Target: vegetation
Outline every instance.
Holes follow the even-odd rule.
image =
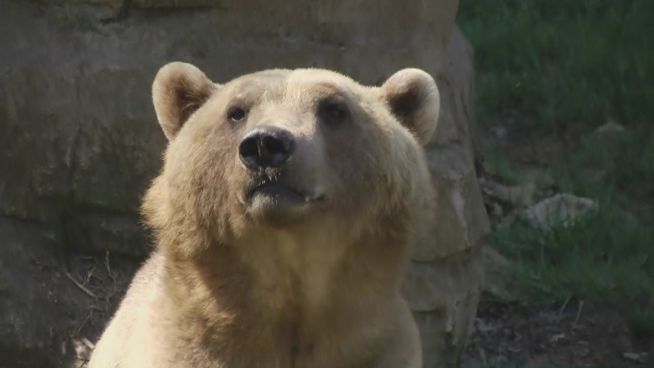
[[[654,68],[654,23],[650,20],[654,11],[654,2],[647,0],[579,0],[575,1],[557,0],[506,0],[499,2],[463,0],[460,7],[459,24],[475,47],[478,76],[479,114],[484,118],[513,118],[523,122],[534,123],[528,127],[545,129],[560,128],[562,124],[581,124],[586,127],[592,127],[605,122],[608,116],[627,124],[651,123],[654,115],[654,90],[651,85]]]
[[[508,148],[487,152],[488,162],[508,184],[521,182],[520,171],[526,164],[512,150],[512,143],[531,144],[546,136],[553,136],[564,142],[561,155],[538,165],[541,176],[551,179],[535,182],[543,189],[566,192],[592,198],[599,203],[599,210],[571,226],[542,231],[522,221],[497,230],[491,237],[491,243],[514,264],[510,278],[513,301],[532,306],[564,306],[576,299],[619,310],[626,315],[634,332],[643,337],[654,337],[654,179],[654,25],[651,16],[654,12],[654,2],[650,0],[581,0],[577,1],[509,0],[498,2],[465,0],[460,4],[459,24],[475,49],[477,68],[477,108],[480,124],[487,129],[500,125],[508,129],[511,143]],[[595,131],[609,121],[616,121],[624,130],[605,133]]]

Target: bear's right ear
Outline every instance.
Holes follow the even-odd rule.
[[[152,93],[153,102],[156,114],[162,129],[168,140],[172,140],[190,116],[205,103],[217,87],[203,72],[191,64],[179,62],[172,62],[162,67],[158,72],[153,82]]]

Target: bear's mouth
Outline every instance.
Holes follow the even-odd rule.
[[[268,180],[262,180],[252,186],[246,191],[245,196],[246,202],[252,204],[254,200],[258,198],[271,200],[273,205],[282,203],[283,202],[290,204],[308,204],[314,202],[318,202],[324,200],[324,195],[312,193],[311,192],[298,189],[280,180]]]
[[[253,219],[257,219],[276,226],[284,226],[305,217],[312,211],[322,206],[317,206],[318,203],[324,201],[324,196],[307,191],[301,190],[294,186],[288,184],[284,181],[274,180],[261,181],[250,187],[244,193],[243,203],[249,216]]]
[[[255,196],[260,195],[273,198],[280,200],[286,200],[294,202],[306,202],[310,201],[309,197],[304,193],[287,185],[282,184],[278,182],[265,182],[252,187],[247,193],[246,198],[249,203]]]

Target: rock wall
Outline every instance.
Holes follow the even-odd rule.
[[[54,306],[47,295],[84,299],[90,296],[74,284],[75,296],[69,291],[71,279],[91,288],[94,278],[76,274],[71,260],[86,254],[101,260],[108,254],[123,259],[142,259],[149,249],[148,236],[136,213],[144,190],[159,168],[166,139],[158,128],[150,100],[150,85],[158,67],[172,60],[188,61],[204,69],[213,80],[220,81],[263,68],[316,66],[336,69],[366,83],[377,84],[398,69],[411,66],[423,68],[436,77],[442,97],[442,113],[439,127],[428,148],[429,164],[439,196],[437,217],[430,236],[419,243],[404,289],[420,324],[427,367],[455,364],[467,338],[476,309],[482,273],[477,252],[489,228],[472,162],[470,131],[473,115],[473,89],[472,50],[454,24],[458,1],[450,0],[375,1],[371,0],[301,2],[291,7],[283,0],[75,0],[33,1],[0,1],[0,144],[5,152],[0,159],[0,235],[6,247],[1,257],[14,257],[17,252],[27,252],[24,261],[56,259],[48,270],[70,275],[61,282],[45,277],[37,279],[46,288],[24,288],[17,285],[22,268],[0,263],[0,360],[7,351],[43,354],[43,361],[69,361],[75,350],[71,339],[94,338],[93,331],[51,318],[50,325],[33,324],[33,336],[49,336],[47,342],[37,344],[19,328],[35,311],[16,306],[40,304],[79,321],[84,319],[91,302],[75,307],[60,303]],[[14,242],[19,233],[39,234],[37,238]],[[31,276],[19,282],[32,283]]]

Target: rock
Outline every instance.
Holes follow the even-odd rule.
[[[537,187],[532,181],[525,184],[513,185],[505,185],[495,180],[493,175],[489,175],[480,178],[479,181],[483,195],[484,204],[488,210],[490,218],[494,225],[500,226],[504,226],[513,222],[518,212],[533,203],[537,192]]]
[[[648,357],[648,354],[644,352],[642,353],[626,352],[623,354],[623,358],[629,361],[630,361],[642,364],[646,362]]]
[[[484,194],[496,200],[502,201],[517,207],[524,207],[533,204],[537,189],[535,184],[530,182],[525,184],[509,186],[487,179],[480,179],[481,186]]]
[[[434,225],[424,238],[418,241],[414,258],[403,286],[404,293],[414,313],[421,332],[426,366],[458,366],[461,353],[471,332],[484,277],[480,251],[490,228],[473,163],[472,134],[475,122],[470,120],[474,113],[472,49],[457,28],[450,35],[443,72],[436,74],[442,101],[442,107],[439,125],[433,139],[427,147],[427,158],[437,196],[437,211]]]
[[[148,250],[143,241],[149,236],[138,223],[138,206],[143,192],[160,167],[165,140],[156,122],[150,99],[150,85],[158,68],[170,60],[184,60],[197,64],[215,80],[224,81],[248,71],[277,66],[295,67],[317,65],[337,69],[367,83],[377,83],[400,68],[411,66],[423,67],[438,76],[441,70],[456,11],[456,1],[418,1],[400,5],[390,1],[372,6],[360,4],[359,13],[340,6],[338,1],[322,1],[311,6],[289,7],[280,0],[269,2],[264,6],[254,1],[224,2],[226,8],[156,11],[132,7],[125,18],[113,22],[79,21],[82,4],[118,4],[113,2],[59,0],[56,7],[28,2],[0,2],[0,55],[3,62],[0,68],[0,140],[5,153],[0,159],[0,169],[5,179],[0,182],[0,214],[41,222],[70,246],[84,251],[108,249],[142,257]],[[445,104],[441,132],[463,128],[447,122],[464,114]],[[443,84],[443,96],[453,87]],[[375,69],[362,60],[374,61]]]
[[[204,8],[215,7],[226,7],[228,2],[224,1],[210,0],[131,0],[131,5],[144,8],[171,8],[175,9],[186,8]]]
[[[129,0],[33,0],[42,4],[44,9],[48,6],[59,8],[62,14],[65,14],[66,17],[72,17],[75,22],[88,22],[89,20],[100,21],[113,21],[126,11]]]
[[[496,297],[506,299],[510,297],[510,294],[506,280],[510,265],[509,260],[502,255],[496,250],[490,246],[486,246],[481,249],[481,260],[485,275],[484,280],[483,291],[488,293]]]
[[[428,236],[418,243],[414,261],[425,262],[444,259],[458,254],[471,253],[480,248],[490,228],[474,166],[471,135],[476,123],[469,118],[474,115],[474,98],[473,94],[474,74],[472,67],[472,49],[457,27],[450,35],[443,72],[435,72],[441,95],[442,108],[438,127],[431,142],[427,146],[427,158],[437,196],[437,210],[435,224]]]
[[[132,261],[123,260],[108,274],[112,267],[109,259],[100,260],[88,257],[65,256],[59,251],[59,247],[38,224],[0,217],[0,299],[0,367],[38,367],[67,366],[81,354],[89,352],[80,350],[80,343],[96,338],[119,299],[137,264]]]
[[[583,216],[593,211],[597,210],[598,206],[596,202],[590,199],[579,197],[565,193],[561,193],[545,199],[539,202],[525,210],[522,216],[535,226],[540,228],[546,230],[558,225],[569,226]]]
[[[426,367],[455,362],[466,341],[482,282],[479,252],[489,228],[473,163],[474,110],[472,49],[454,23],[458,0],[358,1],[355,5],[329,0],[290,5],[285,1],[123,0],[0,1],[0,143],[4,153],[0,158],[0,215],[36,224],[39,231],[50,234],[51,249],[57,254],[94,254],[102,257],[107,250],[113,255],[142,258],[149,251],[149,235],[139,222],[138,207],[144,191],[159,169],[166,140],[158,127],[150,99],[150,86],[157,69],[168,61],[179,60],[196,64],[216,81],[224,81],[249,71],[273,67],[298,67],[319,66],[338,70],[367,84],[377,84],[402,67],[421,67],[436,77],[442,99],[441,119],[436,133],[426,150],[438,197],[435,226],[417,245],[412,270],[423,276],[408,278],[405,284],[425,337]],[[28,340],[9,335],[1,342],[17,351],[37,351],[43,331],[35,329]],[[44,276],[29,282],[50,284],[55,295],[79,292],[64,281]],[[61,308],[79,321],[89,312],[63,303]],[[24,289],[36,304],[44,289]],[[0,310],[1,316],[19,304],[5,304]],[[15,289],[11,299],[27,298]],[[448,280],[449,284],[429,278]]]
[[[432,146],[427,153],[429,166],[431,171],[437,199],[437,209],[435,223],[431,230],[424,239],[418,242],[414,261],[427,262],[447,258],[458,253],[469,252],[481,247],[480,241],[488,232],[489,226],[475,172],[471,162],[469,152],[461,145]]]
[[[595,135],[603,135],[610,134],[621,133],[625,131],[625,127],[610,119],[607,123],[597,128],[594,132]]]
[[[460,356],[472,331],[481,289],[481,282],[483,278],[482,260],[479,252],[475,252],[472,256],[465,256],[459,255],[458,259],[449,259],[425,264],[417,263],[411,264],[404,283],[403,291],[408,300],[418,324],[423,342],[423,350],[425,362],[425,367],[434,366],[455,367],[459,365]]]
[[[1,366],[9,362],[20,362],[21,366],[48,366],[53,363],[61,365],[71,359],[71,346],[67,336],[73,335],[80,321],[76,318],[85,313],[87,296],[73,285],[65,276],[65,272],[56,253],[56,246],[44,236],[36,225],[0,218],[0,237],[3,241],[0,251],[0,353],[2,360]]]

